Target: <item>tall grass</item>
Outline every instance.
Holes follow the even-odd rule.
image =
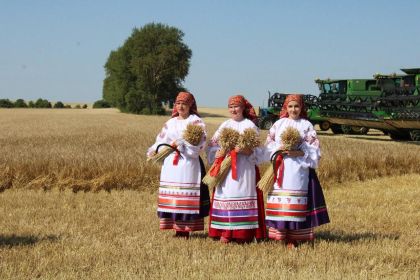
[[[13,109],[0,111],[0,185],[0,190],[11,188],[44,189],[71,189],[75,191],[91,191],[118,189],[153,189],[157,187],[159,168],[146,163],[145,151],[153,142],[162,125],[169,118],[162,116],[141,116],[122,114],[112,109],[92,110],[48,110]],[[347,181],[362,180],[391,175],[420,173],[420,146],[415,144],[395,142],[388,140],[382,141],[364,140],[328,135],[320,135],[322,150],[322,158],[318,173],[321,181],[325,187]],[[203,119],[208,125],[208,134],[212,135],[217,127],[224,119],[219,117],[207,117]],[[263,131],[261,137],[263,140],[267,131]]]

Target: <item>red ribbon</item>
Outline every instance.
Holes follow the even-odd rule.
[[[180,156],[179,152],[175,151],[175,155],[173,159],[173,165],[176,166],[178,165],[179,159],[179,154]],[[173,144],[172,147],[174,147],[176,150],[176,148]]]
[[[232,150],[230,151],[231,161],[232,177],[235,180],[237,180],[237,154],[236,150]]]
[[[276,159],[274,170],[274,181],[277,181],[278,186],[281,188],[282,186],[283,177],[284,173],[284,166],[283,155],[281,154],[279,154]],[[277,176],[278,170],[279,172],[278,178]]]
[[[216,177],[220,170],[221,166],[222,163],[225,157],[225,156],[221,157],[216,158],[210,170],[210,176],[215,177]]]

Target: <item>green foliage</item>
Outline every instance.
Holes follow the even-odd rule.
[[[64,108],[69,109],[73,108],[70,106],[72,105],[67,104],[64,106]]]
[[[86,105],[85,103],[82,107],[83,109],[87,109],[88,107],[87,103]]]
[[[111,107],[109,103],[105,100],[98,100],[94,102],[93,107],[94,108],[109,108]]]
[[[39,98],[35,103],[35,108],[52,108],[52,106],[50,102],[48,100]]]
[[[55,103],[53,107],[56,108],[65,108],[64,104],[62,103],[64,102],[59,101]]]
[[[0,108],[13,108],[14,106],[13,102],[12,102],[8,99],[0,99]]]
[[[28,107],[31,108],[35,108],[35,104],[32,100],[28,102]]]
[[[157,23],[152,23],[146,25],[139,29],[135,28],[130,36],[121,47],[116,50],[111,52],[105,65],[106,75],[103,85],[103,98],[111,105],[119,108],[123,111],[141,114],[161,114],[165,112],[162,106],[163,102],[173,103],[178,92],[184,90],[182,83],[188,73],[192,52],[182,40],[184,33],[177,28]]]
[[[14,107],[17,108],[27,108],[28,106],[24,100],[22,99],[17,99],[14,104]]]
[[[78,104],[73,107],[76,109],[81,109],[81,105],[79,104]]]

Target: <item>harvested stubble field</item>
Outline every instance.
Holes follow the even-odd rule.
[[[306,244],[293,252],[274,242],[265,242],[246,245],[222,245],[207,238],[205,233],[195,233],[189,241],[172,238],[173,232],[159,232],[156,207],[159,167],[145,164],[145,152],[168,117],[144,116],[122,114],[112,109],[92,110],[69,110],[3,109],[0,113],[0,188],[5,191],[0,194],[0,279],[78,279],[83,278],[128,279],[151,278],[247,279],[264,278],[290,279],[295,278],[329,279],[374,278],[418,279],[420,275],[420,218],[418,214],[420,189],[420,145],[416,143],[393,142],[386,136],[372,135],[367,137],[339,136],[320,132],[323,159],[317,173],[324,188],[332,223],[317,229],[317,239],[313,247]],[[226,115],[224,110],[207,110],[204,115],[210,136]]]

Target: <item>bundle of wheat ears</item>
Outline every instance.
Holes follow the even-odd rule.
[[[274,185],[274,166],[277,159],[278,155],[283,153],[283,150],[278,150],[272,157],[270,166],[267,169],[257,184],[259,189],[266,193],[270,192]],[[301,137],[299,131],[295,128],[291,127],[287,127],[283,133],[280,136],[284,151],[296,150],[301,142]]]
[[[230,128],[224,128],[221,132],[219,139],[219,143],[223,152],[228,153],[232,150],[237,146],[240,150],[252,150],[260,145],[260,140],[258,135],[256,131],[251,128],[245,129],[243,133],[241,134],[235,130]],[[216,176],[211,176],[210,173],[216,163],[214,163],[207,175],[203,178],[203,182],[208,185],[211,190],[220,184],[226,177],[230,169],[232,162],[230,155],[227,155],[223,160],[221,164],[220,169]]]
[[[204,130],[202,126],[192,124],[188,124],[186,128],[183,133],[183,139],[192,145],[196,146],[200,143],[204,133]],[[163,163],[164,159],[167,157],[176,150],[168,144],[164,144],[164,146],[160,147],[158,151],[152,156],[147,159],[147,161],[150,161],[154,163]]]
[[[189,143],[194,146],[198,146],[200,143],[202,139],[204,132],[204,130],[202,126],[189,123],[191,124],[188,124],[183,134],[183,139]]]

